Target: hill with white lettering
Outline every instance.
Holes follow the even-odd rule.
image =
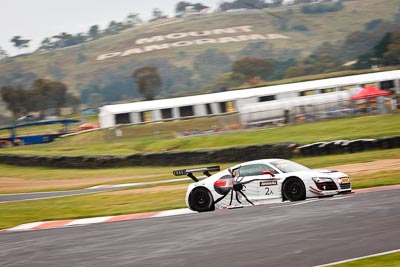
[[[192,18],[169,18],[141,24],[112,36],[105,37],[78,45],[56,50],[37,52],[0,61],[0,86],[10,85],[27,87],[35,78],[46,78],[64,82],[74,94],[80,97],[82,102],[90,106],[94,106],[117,101],[126,101],[141,97],[131,76],[135,69],[147,66],[157,67],[162,80],[162,87],[157,98],[198,93],[218,87],[218,79],[235,80],[229,74],[235,61],[246,56],[267,59],[274,63],[274,73],[266,79],[272,80],[283,77],[279,70],[283,70],[300,61],[311,54],[321,55],[330,54],[348,61],[355,60],[361,54],[369,51],[389,31],[395,28],[399,15],[398,0],[356,0],[342,3],[342,9],[335,12],[305,13],[301,6],[285,7],[268,10],[246,10],[235,12],[214,13]]]

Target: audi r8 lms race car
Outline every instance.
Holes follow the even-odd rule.
[[[172,173],[177,176],[182,175],[186,175],[196,181],[188,186],[186,196],[186,204],[192,210],[200,212],[209,211],[222,208],[231,208],[262,204],[268,203],[272,200],[289,201],[298,201],[314,197],[327,197],[345,193],[351,193],[351,182],[348,175],[339,171],[329,170],[314,170],[292,161],[283,159],[264,159],[245,162],[221,171],[219,166],[206,167],[193,169],[176,170]],[[200,181],[193,173],[203,172],[208,177]],[[213,171],[219,171],[212,175],[209,173]]]

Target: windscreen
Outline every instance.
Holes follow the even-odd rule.
[[[291,161],[285,160],[280,160],[278,161],[272,162],[271,164],[283,172],[286,173],[290,172],[305,171],[309,170],[310,169],[302,165]]]

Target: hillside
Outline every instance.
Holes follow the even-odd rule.
[[[33,79],[41,77],[58,80],[66,83],[71,91],[79,95],[85,90],[92,93],[99,91],[87,89],[97,86],[110,88],[108,94],[101,96],[100,102],[110,102],[123,99],[138,97],[131,75],[136,68],[151,65],[158,66],[163,82],[161,97],[202,92],[204,87],[221,74],[230,70],[232,62],[245,55],[281,61],[300,58],[308,55],[321,46],[325,41],[333,44],[343,42],[352,33],[365,30],[365,25],[374,20],[392,23],[395,15],[399,12],[398,0],[356,0],[343,3],[344,8],[337,12],[314,14],[303,14],[300,6],[273,9],[269,11],[257,10],[217,13],[195,18],[171,18],[143,24],[126,30],[117,34],[72,47],[46,52],[42,52],[10,58],[0,62],[0,87],[8,84],[28,86]],[[209,49],[215,49],[214,54],[226,55],[227,59],[221,64],[202,62],[198,57]],[[132,95],[112,88],[132,88]],[[382,38],[384,31],[377,37]],[[375,44],[367,44],[370,48]],[[113,86],[106,87],[112,82]],[[119,94],[119,98],[112,97]],[[354,59],[359,55],[353,55]]]

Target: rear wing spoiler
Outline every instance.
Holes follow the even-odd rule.
[[[196,182],[200,181],[199,180],[193,173],[201,172],[208,177],[210,177],[211,176],[210,171],[220,171],[220,166],[211,166],[209,167],[203,167],[191,169],[174,170],[173,173],[175,176],[179,176],[186,175]]]

